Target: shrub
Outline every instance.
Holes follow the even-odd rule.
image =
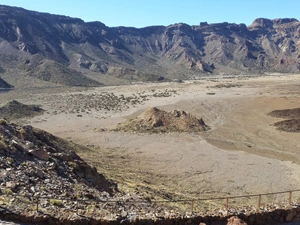
[[[4,119],[0,119],[0,125],[7,125],[9,123]]]
[[[26,136],[26,132],[23,128],[19,130],[20,137],[23,141],[24,139],[25,134]]]
[[[50,204],[54,205],[55,206],[62,207],[63,205],[63,201],[58,199],[50,199]]]
[[[12,195],[13,193],[14,192],[10,189],[7,188],[3,189],[4,194],[8,195]]]
[[[69,161],[68,164],[74,171],[77,167],[77,164],[74,162]]]
[[[14,163],[14,159],[10,157],[7,157],[7,159],[10,164]]]
[[[23,135],[27,133],[26,132],[23,128],[19,130],[19,133]]]

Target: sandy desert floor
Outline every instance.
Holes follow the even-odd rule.
[[[254,194],[298,189],[300,185],[300,133],[289,133],[277,130],[272,124],[281,120],[266,115],[273,110],[300,107],[300,75],[271,75],[273,76],[225,78],[209,78],[201,80],[178,83],[138,84],[123,86],[104,87],[87,89],[73,88],[40,89],[16,90],[1,94],[0,105],[14,98],[25,104],[38,104],[48,111],[43,115],[24,122],[43,129],[61,137],[92,147],[91,152],[81,152],[82,156],[110,178],[118,181],[120,189],[127,191],[139,191],[147,194],[152,198],[159,196],[166,199],[173,198],[180,198],[221,196]],[[152,134],[124,133],[109,131],[114,126],[138,115],[150,106],[154,106],[166,110],[182,109],[198,117],[202,117],[207,125],[211,127],[209,131],[197,134],[181,133]],[[98,105],[106,105],[113,100],[115,105],[102,108]],[[124,102],[119,104],[119,100],[125,98]]]

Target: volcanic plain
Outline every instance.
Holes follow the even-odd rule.
[[[272,75],[262,76],[213,76],[191,81],[160,83],[134,83],[130,85],[90,88],[46,87],[21,89],[17,87],[13,90],[1,93],[0,104],[4,105],[13,100],[30,105],[34,104],[46,111],[30,119],[20,119],[16,121],[45,130],[55,135],[89,147],[91,151],[77,153],[88,162],[97,167],[98,171],[116,182],[121,190],[128,192],[138,192],[152,199],[174,199],[215,197],[254,194],[293,190],[298,188],[300,184],[300,133],[279,130],[274,124],[283,120],[277,117],[272,117],[269,113],[275,110],[300,108],[300,75]],[[150,107],[154,107],[167,111],[182,110],[204,121],[209,128],[199,132],[144,132],[114,129],[121,124],[134,119]]]

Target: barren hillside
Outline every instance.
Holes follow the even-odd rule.
[[[0,189],[15,193],[27,195],[52,196],[57,196],[64,193],[68,196],[74,194],[76,195],[75,190],[76,183],[82,187],[80,191],[84,194],[90,193],[92,195],[97,195],[97,191],[105,191],[112,194],[114,191],[113,186],[115,185],[106,180],[102,175],[97,173],[96,169],[91,167],[87,164],[73,151],[80,147],[69,143],[46,132],[29,126],[22,126],[11,123],[1,118],[0,123],[0,135],[1,175],[1,182]]]

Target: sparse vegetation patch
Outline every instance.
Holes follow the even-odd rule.
[[[226,83],[224,84],[218,84],[214,86],[211,86],[211,88],[229,88],[236,87],[240,87],[243,85],[239,84]]]
[[[85,114],[88,114],[92,112],[97,112],[102,115],[105,119],[107,115],[104,113],[108,111],[116,113],[126,110],[131,107],[135,107],[148,101],[152,98],[166,98],[174,96],[178,94],[176,90],[171,90],[167,89],[163,90],[154,90],[154,89],[149,92],[143,91],[137,92],[129,95],[123,94],[118,95],[112,92],[108,92],[94,93],[88,94],[76,93],[64,96],[55,94],[47,96],[43,96],[43,99],[38,99],[39,101],[42,100],[46,102],[51,102],[51,110],[47,113],[60,114],[77,114],[77,117],[81,117]]]

